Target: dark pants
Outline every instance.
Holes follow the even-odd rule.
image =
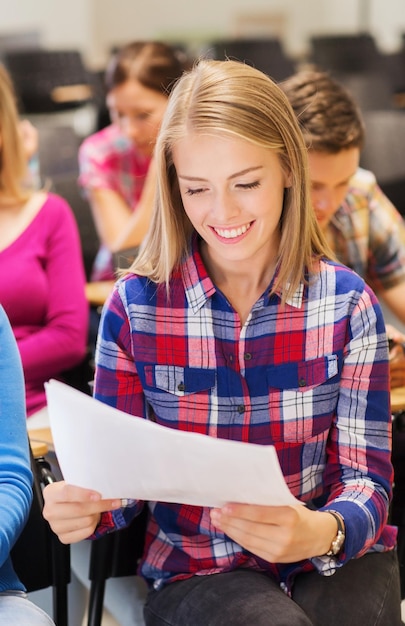
[[[241,569],[226,573],[194,577],[169,584],[160,590],[150,592],[144,611],[146,626],[376,626],[397,626],[401,624],[398,564],[396,552],[368,554],[361,558],[349,562],[330,577],[324,577],[315,572],[302,574],[297,577],[293,590],[293,599],[287,596],[274,581],[262,573]]]
[[[401,588],[401,597],[405,599],[405,412],[402,412],[395,417],[393,424],[392,447],[392,461],[394,469],[394,476],[393,497],[391,505],[391,514],[390,523],[398,527],[398,555],[400,568]]]

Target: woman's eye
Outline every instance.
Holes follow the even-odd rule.
[[[203,192],[205,190],[202,188],[198,188],[194,189],[188,188],[185,193],[188,195],[192,196]]]
[[[243,189],[251,189],[258,188],[260,185],[260,181],[253,181],[255,182],[247,183],[244,184],[240,183],[236,186]]]

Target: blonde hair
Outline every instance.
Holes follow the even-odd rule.
[[[273,291],[283,286],[283,301],[292,295],[305,276],[306,268],[310,269],[315,258],[331,254],[318,226],[310,201],[308,181],[307,151],[294,113],[281,89],[265,74],[240,62],[203,60],[180,79],[171,94],[156,144],[155,155],[157,170],[157,191],[152,222],[138,257],[128,271],[149,277],[153,282],[169,284],[170,276],[188,253],[193,228],[183,208],[172,153],[174,144],[190,132],[224,134],[236,137],[276,152],[285,171],[289,176],[292,186],[286,189],[281,224],[281,239],[279,251],[279,273]]]
[[[19,119],[15,93],[10,76],[4,67],[0,63],[0,194],[10,200],[18,202],[26,200],[30,195],[24,187],[24,183],[27,175],[27,161],[19,129]]]

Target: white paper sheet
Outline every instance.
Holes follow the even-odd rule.
[[[124,498],[171,502],[214,507],[221,506],[227,502],[242,502],[255,504],[284,505],[298,503],[285,483],[274,447],[226,440],[170,429],[112,408],[58,381],[51,380],[46,386],[51,428],[56,454],[65,480],[71,484],[97,490],[106,498]]]

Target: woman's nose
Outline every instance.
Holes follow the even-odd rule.
[[[121,118],[121,127],[122,131],[130,140],[134,141],[138,140],[141,135],[141,125],[134,120],[127,118]]]
[[[224,192],[225,193],[219,193],[213,201],[212,212],[215,218],[218,222],[225,223],[235,216],[239,214],[239,210],[238,206],[233,199],[230,198],[228,193]]]

